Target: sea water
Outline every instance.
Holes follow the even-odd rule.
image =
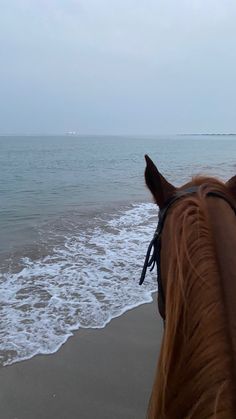
[[[158,212],[145,185],[143,174],[145,166],[144,154],[149,154],[169,181],[178,186],[196,174],[213,175],[225,180],[236,173],[236,136],[186,136],[159,137],[91,137],[69,136],[0,137],[0,360],[0,364],[7,365],[40,354],[54,353],[78,328],[102,328],[113,318],[138,305],[152,301],[152,293],[156,291],[156,273],[148,274],[142,288],[138,284],[147,246],[153,234],[158,218]]]

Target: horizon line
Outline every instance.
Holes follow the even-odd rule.
[[[123,133],[118,134],[114,133],[100,133],[102,134],[96,133],[79,133],[75,132],[75,133],[66,132],[64,133],[0,133],[0,137],[24,137],[22,136],[31,137],[53,137],[57,136],[66,137],[110,137],[108,136],[117,137],[121,137],[126,136],[128,137],[135,136],[139,137],[144,136],[152,137],[157,136],[236,136],[236,132],[193,132],[185,133],[187,132],[179,133]]]

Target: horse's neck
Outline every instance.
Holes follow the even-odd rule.
[[[236,217],[234,212],[225,201],[218,199],[216,204],[216,198],[208,198],[208,209],[210,217],[209,218],[212,225],[213,236],[218,263],[218,267],[220,274],[223,299],[226,317],[227,317],[228,329],[230,342],[232,349],[232,359],[233,363],[232,367],[235,379],[236,381]]]
[[[198,244],[197,235],[202,233],[195,228],[189,237],[186,246],[190,248],[195,239],[196,247],[192,253],[193,259],[190,263],[186,254],[183,260],[182,272],[183,276],[178,278],[178,267],[175,273],[176,263],[172,263],[173,269],[169,268],[168,279],[168,313],[157,375],[150,404],[149,418],[197,418],[201,417],[230,419],[235,417],[235,395],[234,388],[235,380],[233,372],[235,366],[236,332],[236,259],[235,253],[236,245],[236,220],[235,215],[227,203],[220,199],[207,198],[209,230],[204,230],[205,220],[202,221],[203,240]],[[182,313],[174,330],[172,326],[176,320],[176,307],[175,298],[181,298],[182,288],[176,285],[185,282],[183,289],[186,310]],[[174,224],[169,223],[164,233],[174,241]],[[169,254],[164,251],[162,266],[171,266]],[[198,267],[198,273],[193,271],[192,267]],[[221,412],[218,417],[217,412]]]

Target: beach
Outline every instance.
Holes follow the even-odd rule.
[[[182,136],[148,138],[134,137],[90,137],[38,136],[16,137],[0,137],[1,154],[0,159],[1,198],[0,219],[1,242],[0,247],[0,286],[1,306],[0,349],[0,419],[70,419],[79,418],[140,419],[145,417],[152,386],[162,334],[162,323],[157,312],[156,295],[157,287],[156,272],[147,272],[143,286],[138,286],[147,248],[158,223],[158,208],[153,203],[144,181],[144,154],[149,153],[164,175],[177,186],[184,183],[197,173],[219,176],[226,180],[235,173],[236,141],[231,137],[200,137]],[[201,155],[201,159],[196,162],[196,155]]]
[[[111,321],[104,329],[81,329],[63,345],[59,351],[50,355],[40,355],[28,360],[1,368],[0,377],[0,418],[5,419],[93,419],[140,419],[145,418],[146,411],[154,377],[162,332],[162,323],[157,310],[156,296],[154,302],[140,306]]]
[[[145,419],[147,411],[162,341],[163,323],[158,311],[156,298],[161,281],[161,233],[157,247],[155,240],[163,207],[169,192],[187,188],[196,176],[213,177],[227,183],[236,174],[235,59],[234,55],[236,2],[209,2],[168,2],[114,1],[11,1],[1,2],[1,34],[0,39],[2,64],[0,74],[1,99],[0,126],[0,419]],[[166,248],[167,256],[171,257],[171,248]],[[154,164],[148,165],[147,155]]]

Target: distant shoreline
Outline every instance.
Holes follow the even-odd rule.
[[[50,134],[44,133],[22,133],[18,134],[14,133],[0,133],[0,138],[3,137],[59,137],[79,138],[84,137],[138,137],[136,138],[144,137],[167,137],[171,136],[175,137],[176,136],[180,137],[191,136],[236,136],[236,133],[175,133],[143,134],[138,134],[140,133],[132,134],[91,134],[87,133],[87,134],[78,133],[74,134],[66,133],[53,133],[55,134],[49,133]]]
[[[191,133],[193,134],[187,133],[189,134],[176,134],[179,136],[236,136],[236,133]]]

